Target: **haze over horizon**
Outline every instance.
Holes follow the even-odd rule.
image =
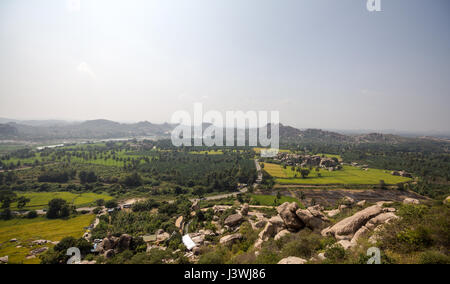
[[[281,123],[299,128],[344,129],[393,129],[405,131],[435,131],[450,132],[450,82],[450,32],[450,2],[445,0],[427,1],[412,0],[382,1],[382,12],[367,12],[365,0],[333,0],[240,1],[236,0],[218,1],[195,0],[191,1],[126,1],[114,0],[80,1],[80,9],[69,9],[66,1],[47,1],[3,0],[0,6],[0,117],[16,119],[58,119],[79,121],[105,119],[121,122],[148,121],[154,123],[169,122],[173,111],[181,110],[192,112],[194,102],[203,102],[205,110],[221,111],[279,110]]]

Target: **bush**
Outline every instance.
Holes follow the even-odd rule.
[[[47,215],[46,213],[47,218],[52,219],[68,217],[70,214],[70,209],[65,200],[57,198],[58,199],[53,199],[48,203],[48,207]]]
[[[30,211],[26,214],[26,218],[31,219],[38,217],[38,215],[37,211],[33,210],[31,211]]]
[[[105,205],[106,208],[110,208],[109,209],[118,207],[118,202],[114,200],[110,200],[106,202]]]
[[[327,249],[325,252],[325,257],[327,258],[326,262],[331,263],[341,263],[345,260],[346,256],[346,252],[344,248],[340,245],[339,244],[335,244]]]
[[[320,236],[308,230],[304,230],[299,233],[288,237],[288,240],[286,244],[283,248],[281,253],[283,257],[295,256],[298,257],[305,258],[309,259],[321,246]]]
[[[426,251],[420,255],[419,263],[422,264],[450,264],[450,257],[437,251]]]

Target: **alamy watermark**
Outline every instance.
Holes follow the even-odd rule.
[[[381,0],[367,0],[367,2],[366,6],[368,11],[371,12],[380,12],[381,10]]]
[[[177,147],[186,146],[200,147],[205,146],[211,147],[216,146],[220,147],[224,146],[231,147],[235,146],[266,147],[271,147],[261,152],[262,156],[268,157],[272,157],[278,154],[279,146],[279,111],[248,111],[244,113],[243,111],[227,111],[224,118],[221,112],[213,110],[204,112],[202,103],[195,103],[194,108],[193,117],[189,112],[180,110],[175,112],[172,116],[171,123],[179,125],[173,129],[171,136],[172,144]],[[204,130],[204,124],[208,125]],[[270,129],[270,139],[268,136]]]
[[[367,251],[367,256],[369,256],[370,257],[367,262],[367,264],[381,264],[381,252],[379,248],[375,247],[370,247]]]

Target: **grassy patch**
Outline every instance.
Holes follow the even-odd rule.
[[[286,202],[296,202],[299,206],[303,208],[304,207],[301,202],[297,199],[289,196],[282,196],[278,201],[276,196],[272,195],[258,195],[252,194],[254,195],[251,195],[252,200],[256,202],[258,205],[269,206],[277,206]],[[277,200],[277,203],[275,203],[275,200]]]
[[[27,210],[35,210],[42,209],[47,207],[49,201],[56,198],[60,198],[65,200],[69,203],[74,205],[78,207],[81,207],[90,205],[98,199],[111,200],[112,198],[111,196],[104,194],[89,193],[85,193],[77,194],[69,192],[39,192],[41,193],[31,192],[23,193],[17,192],[17,196],[23,196],[30,199],[30,201],[27,206],[22,209]],[[10,207],[14,210],[17,210],[17,203],[13,203]]]
[[[32,246],[31,242],[35,240],[42,239],[54,241],[59,241],[65,237],[72,236],[79,239],[84,233],[84,228],[90,225],[95,217],[94,215],[82,215],[66,220],[50,220],[43,217],[39,217],[34,219],[14,219],[6,221],[0,221],[0,256],[9,256],[9,263],[40,263],[39,259],[37,258],[27,260],[26,257],[32,249],[34,249],[38,246]],[[15,237],[18,241],[13,243],[8,242]],[[19,248],[16,246],[22,246]]]
[[[291,167],[287,167],[284,170],[280,165],[274,164],[269,164],[265,163],[264,168],[271,176],[275,177],[277,182],[281,184],[378,184],[380,180],[384,180],[386,184],[395,184],[403,182],[407,182],[411,180],[410,178],[395,176],[391,175],[388,171],[377,169],[369,169],[366,171],[360,168],[351,166],[343,166],[343,169],[331,172],[321,168],[318,172],[313,168],[307,178],[301,178],[299,173],[292,171]]]

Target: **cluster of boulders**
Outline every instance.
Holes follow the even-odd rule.
[[[338,243],[346,249],[355,246],[359,238],[369,232],[374,230],[379,226],[381,226],[399,217],[395,216],[395,208],[383,208],[381,204],[376,204],[360,211],[351,216],[346,218],[335,224],[322,230],[321,234],[324,236],[332,236],[338,240]]]
[[[287,202],[277,207],[278,215],[274,216],[267,221],[263,229],[260,233],[258,239],[255,243],[255,248],[260,249],[263,242],[273,238],[277,240],[293,232],[296,232],[306,227],[310,228],[312,230],[318,230],[324,227],[330,220],[321,212],[322,208],[318,205],[309,207],[306,209],[300,209],[296,202],[289,203]]]
[[[105,258],[110,258],[114,256],[114,255],[118,253],[129,249],[131,245],[132,240],[133,240],[132,236],[131,236],[127,234],[124,234],[119,237],[111,236],[104,238],[101,242],[97,244],[94,251],[98,253],[103,254]]]

